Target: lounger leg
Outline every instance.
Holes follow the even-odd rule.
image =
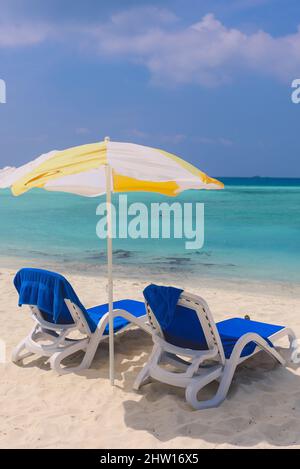
[[[90,337],[89,342],[86,349],[86,352],[81,364],[82,368],[86,368],[86,369],[90,368],[90,367],[95,356],[95,355],[100,343],[100,339],[99,338],[103,337],[103,332],[101,327],[100,333],[99,331],[95,332],[91,338]]]
[[[290,345],[290,356],[289,360],[294,362],[295,356],[297,356],[298,350],[298,341],[296,336],[293,330],[289,328],[286,329],[286,334],[288,337]]]
[[[150,367],[148,363],[147,363],[140,372],[137,377],[133,385],[133,389],[136,391],[138,391],[141,386],[147,384],[150,380],[150,375],[149,370],[150,372]]]
[[[17,345],[13,350],[12,354],[12,358],[11,358],[13,363],[16,363],[30,356],[34,355],[34,353],[29,350],[28,349],[26,345],[28,340],[35,336],[38,330],[39,326],[35,325],[32,330],[30,334]],[[24,350],[27,350],[27,353],[21,354]]]
[[[27,338],[23,340],[13,349],[12,356],[12,361],[13,363],[17,363],[22,360],[32,355],[33,355],[33,353],[29,351],[28,352],[21,355],[21,354],[25,349],[26,351],[26,344]]]
[[[103,337],[104,331],[106,326],[108,322],[108,315],[105,315],[100,321],[95,332],[92,335],[69,348],[64,352],[59,352],[52,356],[50,360],[51,367],[56,370],[60,374],[65,374],[71,372],[76,372],[84,369],[88,369],[91,365],[100,342]],[[76,367],[65,367],[61,366],[62,360],[79,350],[84,350],[85,354],[80,364]]]
[[[287,329],[287,333],[289,340],[291,348],[292,347],[294,342],[298,339],[297,338],[296,335],[292,329]]]
[[[199,401],[197,397],[199,391],[213,380],[203,383],[202,380],[200,385],[197,381],[193,381],[187,386],[186,391],[186,399],[189,404],[195,409],[199,410],[217,407],[222,403],[226,396],[228,391],[237,365],[231,362],[225,365],[221,380],[217,392],[213,398],[205,401]]]
[[[156,344],[155,344],[153,348],[152,352],[147,362],[142,369],[138,375],[134,383],[133,388],[133,389],[137,391],[143,385],[147,384],[148,381],[149,383],[150,377],[150,371],[152,367],[158,364],[162,354],[163,353],[161,347]]]
[[[57,372],[60,375],[79,371],[85,368],[84,358],[78,366],[74,367],[65,367],[60,364],[66,358],[78,351],[82,350],[86,350],[88,346],[87,340],[83,338],[83,340],[76,343],[64,350],[63,351],[54,353],[49,360],[51,368]]]
[[[186,388],[186,399],[192,407],[198,410],[216,407],[220,405],[226,397],[235,371],[239,361],[242,352],[247,343],[254,342],[282,365],[286,363],[282,356],[262,338],[256,334],[252,334],[250,333],[243,336],[238,340],[232,352],[231,357],[226,363],[225,365],[217,392],[212,399],[204,401],[199,401],[197,397],[198,394],[201,389],[209,383],[198,382],[193,380]]]

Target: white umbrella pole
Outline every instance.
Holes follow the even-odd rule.
[[[112,221],[111,198],[111,192],[112,188],[111,185],[112,179],[111,167],[108,165],[106,165],[106,195],[107,217],[107,256],[108,278],[108,294],[109,316],[109,372],[110,380],[112,387],[114,384],[114,348],[113,309],[113,286],[112,263],[113,259],[112,250]]]

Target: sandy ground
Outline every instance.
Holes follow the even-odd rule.
[[[152,346],[151,338],[139,329],[128,330],[115,339],[116,359],[116,387],[111,389],[108,379],[108,343],[101,344],[91,368],[78,374],[65,375],[60,377],[50,370],[45,358],[34,356],[18,366],[9,362],[12,349],[29,331],[33,323],[28,308],[17,308],[17,296],[12,283],[14,269],[0,269],[0,294],[1,338],[6,344],[6,363],[1,364],[0,399],[0,448],[149,448],[264,447],[300,447],[300,368],[295,367],[283,368],[262,353],[247,361],[238,369],[226,400],[219,408],[202,411],[194,411],[186,404],[182,390],[154,382],[143,387],[138,394],[131,389],[134,380],[147,358]],[[217,321],[230,316],[242,316],[247,313],[254,319],[289,325],[300,336],[300,287],[296,285],[265,284],[259,283],[196,281],[185,276],[173,275],[173,284],[205,297]],[[87,307],[106,300],[104,279],[84,276],[68,275],[69,279]],[[167,283],[166,277],[158,274],[154,277],[141,281],[133,276],[124,276],[115,282],[115,299],[127,297],[142,299],[142,288],[151,281]],[[213,383],[208,391],[212,392],[216,389]]]

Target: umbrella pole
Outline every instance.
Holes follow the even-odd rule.
[[[109,374],[110,380],[112,387],[114,384],[114,348],[113,307],[113,286],[112,263],[113,259],[112,248],[112,221],[111,198],[111,188],[112,176],[111,167],[108,165],[106,165],[106,196],[107,218],[107,256],[108,278],[108,285],[109,327]]]

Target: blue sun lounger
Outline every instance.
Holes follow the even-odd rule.
[[[292,330],[283,326],[274,325],[240,318],[228,319],[215,324],[207,303],[200,297],[172,287],[150,285],[144,291],[147,312],[152,329],[153,349],[148,361],[136,379],[134,387],[137,390],[151,378],[168,384],[185,388],[186,401],[195,409],[204,409],[218,406],[225,399],[237,365],[262,349],[284,366],[286,362],[274,346],[275,341],[285,336],[289,338],[291,354],[297,349],[296,338]],[[198,392],[213,380],[219,381],[219,386],[215,396],[206,401],[198,400]],[[163,365],[170,364],[176,367],[176,371],[172,371]]]
[[[26,305],[30,306],[35,324],[30,334],[14,349],[12,357],[13,362],[17,362],[32,354],[37,354],[50,357],[50,366],[60,374],[77,371],[90,367],[99,343],[107,337],[109,332],[108,317],[108,305],[104,304],[86,309],[67,280],[61,274],[39,269],[24,268],[15,275],[14,284],[19,295],[19,306]],[[114,333],[120,332],[132,324],[138,326],[147,332],[152,333],[146,323],[147,319],[144,302],[127,299],[113,302],[114,312]],[[62,365],[61,361],[80,350],[84,351],[84,356],[80,364],[75,367],[67,367]],[[85,337],[78,339],[68,337],[76,331],[80,332]]]

